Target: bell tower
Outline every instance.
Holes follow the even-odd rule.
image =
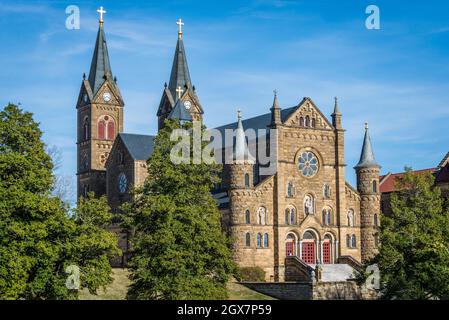
[[[101,7],[97,11],[100,15],[98,31],[88,79],[84,73],[76,108],[77,112],[77,197],[84,196],[89,192],[94,192],[97,197],[106,194],[106,173],[105,164],[114,141],[118,133],[123,132],[123,110],[124,104],[116,79],[112,74],[104,28],[103,15],[107,12]]]
[[[169,118],[169,116],[176,105],[182,104],[182,107],[186,109],[190,114],[193,121],[201,121],[203,113],[204,113],[195,89],[191,81],[183,40],[183,34],[182,27],[185,25],[181,18],[177,21],[178,29],[178,37],[170,78],[169,84],[165,83],[163,92],[157,114],[158,120],[158,129],[162,129],[165,119]]]

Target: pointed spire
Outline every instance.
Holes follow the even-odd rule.
[[[180,18],[177,23],[179,27],[178,34],[178,39],[175,53],[173,62],[169,84],[169,89],[172,95],[175,99],[175,102],[178,98],[178,94],[176,90],[179,88],[187,88],[187,90],[191,90],[191,82],[189,70],[183,42],[182,37],[182,25],[185,25]]]
[[[334,110],[333,114],[337,114],[341,115],[341,114],[338,103],[338,98],[336,97],[334,98],[335,102],[334,106]]]
[[[277,94],[277,90],[274,90],[274,98],[272,108],[270,109],[271,111],[271,125],[273,126],[281,124],[281,108],[280,108]]]
[[[242,121],[242,115],[240,109],[238,109],[237,112],[238,122],[235,137],[236,135],[235,146],[235,150],[234,154],[236,162],[241,162],[243,161],[249,163],[253,163],[255,162],[255,158],[251,155],[247,144],[246,137]]]
[[[111,80],[113,79],[108,52],[106,40],[103,27],[103,18],[101,13],[99,25],[95,47],[88,79],[94,96],[103,84],[105,80]],[[103,9],[100,10],[104,13]]]
[[[272,91],[274,92],[274,99],[272,108],[275,109],[280,109],[278,98],[277,94],[277,90]]]
[[[362,149],[361,156],[359,162],[355,168],[356,169],[375,167],[379,168],[380,167],[376,162],[373,150],[369,133],[369,130],[368,123],[365,123],[365,135]]]

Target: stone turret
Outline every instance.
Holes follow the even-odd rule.
[[[378,244],[376,240],[378,229],[378,225],[380,210],[379,174],[381,168],[376,162],[369,134],[368,124],[366,122],[365,129],[365,135],[360,160],[355,168],[357,175],[357,188],[361,198],[360,208],[361,222],[361,254],[362,262],[368,261],[378,253]]]
[[[233,163],[229,165],[230,183],[230,189],[233,190],[247,189],[253,187],[253,167],[255,162],[252,156],[249,151],[243,126],[241,118],[241,113],[239,109],[238,114],[238,124],[235,136],[235,140],[234,157]]]

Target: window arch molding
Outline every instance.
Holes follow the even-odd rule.
[[[98,118],[97,125],[97,138],[100,140],[114,140],[116,135],[116,123],[115,118],[109,115],[103,115]]]
[[[288,205],[285,209],[284,211],[285,215],[285,224],[288,225],[296,225],[297,223],[298,216],[296,207],[293,205]]]

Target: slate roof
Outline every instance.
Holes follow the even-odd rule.
[[[100,23],[98,31],[97,36],[95,47],[88,79],[90,85],[92,90],[94,97],[98,91],[105,81],[107,79],[112,80],[112,72],[108,52],[105,34],[104,35],[103,23]]]
[[[360,168],[379,167],[380,167],[376,162],[371,142],[368,128],[366,125],[365,131],[365,135],[361,154],[359,162],[356,166],[356,169]]]
[[[183,103],[182,100],[178,100],[174,107],[168,116],[168,119],[174,119],[174,118],[178,119],[182,121],[192,121],[192,117],[190,113],[186,108]]]
[[[258,116],[242,120],[242,124],[246,131],[248,129],[253,129],[257,131],[259,129],[267,129],[271,122],[271,112]],[[238,126],[238,122],[234,122],[226,125],[215,128],[221,132],[223,139],[225,136],[225,130],[228,129],[236,130]],[[289,108],[283,109],[281,111],[281,118],[283,122],[287,120],[290,115],[297,109],[297,106]]]
[[[121,133],[119,133],[119,137],[122,141],[130,154],[134,160],[144,160],[144,161],[148,160],[152,153],[154,148],[154,140],[155,136],[144,135]]]
[[[178,39],[175,53],[168,88],[175,99],[176,102],[178,95],[176,91],[177,87],[181,87],[184,91],[186,86],[189,88],[192,87],[191,82],[190,75],[185,52],[183,41],[182,39]]]

